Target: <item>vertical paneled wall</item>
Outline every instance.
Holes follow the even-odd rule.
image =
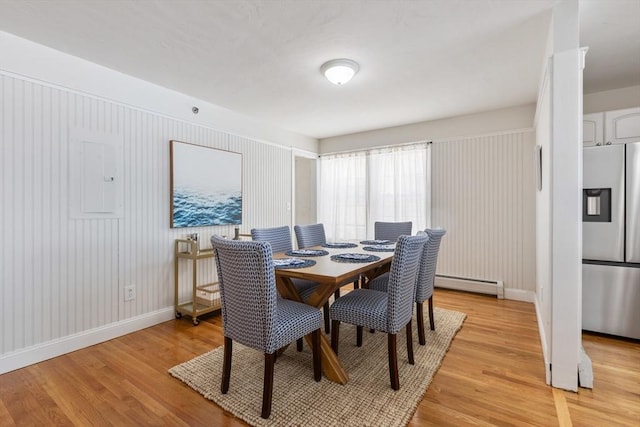
[[[254,141],[88,96],[0,74],[0,166],[0,221],[3,243],[0,247],[0,355],[169,307],[173,305],[173,241],[191,232],[200,232],[203,247],[208,247],[211,234],[233,235],[233,226],[174,229],[169,228],[169,141],[173,139],[243,153],[243,232],[248,232],[251,227],[290,224],[291,182],[291,149]],[[76,129],[85,129],[116,135],[122,139],[124,146],[124,215],[115,219],[72,219],[69,214],[69,134]],[[214,262],[202,262],[200,269],[202,281],[210,281],[215,274]],[[134,301],[124,302],[123,287],[135,284],[137,297]],[[181,278],[188,279],[186,267]]]
[[[438,274],[486,280],[503,280],[505,288],[535,291],[535,194],[533,160],[534,146],[534,131],[524,131],[486,136],[435,141],[432,146],[432,226],[444,226],[448,231],[441,248],[438,264]]]

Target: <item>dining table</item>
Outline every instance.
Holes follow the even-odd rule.
[[[339,248],[319,246],[305,249],[327,251],[327,255],[299,258],[300,259],[313,259],[314,265],[303,268],[277,268],[275,272],[277,288],[282,297],[288,299],[304,303],[321,309],[335,291],[345,284],[364,278],[365,288],[368,281],[389,270],[393,256],[393,251],[381,251],[373,252],[365,250],[364,247],[372,247],[365,244],[358,243],[356,247]],[[320,341],[323,373],[327,379],[340,384],[346,384],[348,380],[348,374],[323,333]],[[294,278],[304,279],[318,283],[316,290],[304,302],[290,280]],[[340,262],[332,259],[333,255],[345,256],[345,254],[364,254],[373,255],[378,259],[368,262]],[[275,253],[274,260],[292,257],[284,253]],[[308,335],[305,339],[308,345],[312,347],[312,341]]]

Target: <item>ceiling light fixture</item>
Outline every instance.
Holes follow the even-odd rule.
[[[324,63],[320,68],[323,75],[333,84],[340,85],[347,83],[359,70],[359,65],[355,61],[347,59],[334,59]]]

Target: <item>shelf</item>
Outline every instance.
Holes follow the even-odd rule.
[[[197,282],[197,270],[199,260],[214,258],[213,248],[197,251],[197,242],[184,239],[176,239],[174,246],[174,297],[175,315],[177,319],[183,315],[187,315],[191,317],[194,325],[198,325],[199,321],[198,316],[220,310],[221,306],[219,289],[216,282],[198,285]],[[179,278],[180,260],[191,260],[192,267],[191,284],[191,301],[179,304],[180,288]]]

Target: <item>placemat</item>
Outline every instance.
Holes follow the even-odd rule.
[[[371,246],[365,246],[364,245],[363,250],[367,251],[380,252],[394,252],[395,250],[395,245],[373,245]]]
[[[373,255],[369,254],[353,253],[345,253],[343,254],[331,255],[331,260],[338,262],[351,263],[364,263],[376,261],[380,260],[380,257]]]
[[[360,242],[361,244],[366,245],[386,245],[392,243],[391,240],[383,239],[379,239],[377,240],[364,240]]]
[[[299,250],[290,250],[285,252],[285,255],[290,256],[308,257],[321,256],[328,255],[329,251],[323,250],[297,249]]]
[[[308,259],[288,258],[283,258],[281,259],[273,259],[274,267],[276,269],[285,269],[304,268],[312,266],[316,264],[316,261]]]
[[[332,243],[326,243],[322,245],[322,247],[333,248],[353,248],[358,246],[358,245],[354,243],[340,242],[336,242]]]

